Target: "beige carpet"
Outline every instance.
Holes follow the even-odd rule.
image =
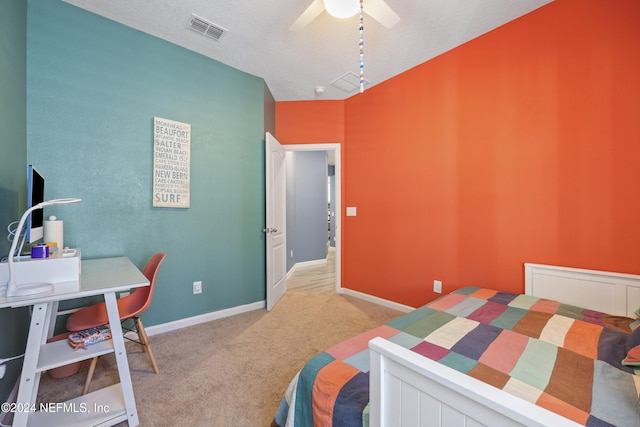
[[[289,291],[271,312],[259,310],[167,333],[152,336],[151,340],[161,372],[158,376],[154,374],[146,354],[134,343],[127,343],[130,368],[141,426],[236,426],[240,427],[269,426],[290,380],[309,358],[332,345],[364,331],[380,325],[403,313],[351,297],[329,293],[310,293]],[[52,379],[43,374],[37,401],[46,403],[63,401],[81,394],[86,374],[86,367],[79,374],[61,379]],[[118,382],[115,360],[111,354],[100,358],[90,391]]]

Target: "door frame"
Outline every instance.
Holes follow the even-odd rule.
[[[342,213],[341,206],[341,159],[340,152],[341,145],[338,143],[314,143],[310,144],[283,144],[285,151],[318,151],[333,152],[335,163],[335,232],[336,280],[335,287],[336,293],[342,293],[341,280],[341,235],[342,237],[341,220]]]

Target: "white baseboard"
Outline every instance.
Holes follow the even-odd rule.
[[[327,264],[327,262],[328,262],[326,258],[322,259],[313,260],[298,262],[293,266],[296,267],[302,267],[320,265]]]
[[[312,260],[308,261],[304,261],[295,263],[286,274],[286,278],[289,279],[290,276],[294,273],[297,268],[316,265],[322,265],[327,264],[328,260],[326,258],[324,259]]]
[[[351,296],[373,303],[380,305],[406,313],[415,310],[415,307],[408,306],[367,294],[357,291],[352,290],[345,288],[341,288],[339,293],[342,293]]]
[[[259,309],[265,308],[266,304],[265,300],[256,302],[208,313],[162,324],[145,327],[146,332],[149,336],[179,329],[231,316]]]
[[[296,265],[295,263],[286,274],[286,279],[288,280],[293,273],[295,272],[297,263]]]

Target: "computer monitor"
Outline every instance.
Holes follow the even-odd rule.
[[[32,165],[28,165],[28,185],[27,200],[28,204],[27,209],[40,203],[44,202],[44,178]],[[37,209],[30,213],[26,223],[26,242],[31,243],[43,238],[43,226],[44,214],[43,209]]]

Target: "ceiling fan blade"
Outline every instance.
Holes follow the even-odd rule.
[[[324,5],[322,0],[314,0],[308,7],[296,20],[290,27],[290,30],[295,31],[299,31],[306,27],[306,26],[325,10]]]
[[[400,17],[386,4],[384,0],[364,0],[364,10],[367,14],[387,28],[391,28],[397,24],[400,20]]]

